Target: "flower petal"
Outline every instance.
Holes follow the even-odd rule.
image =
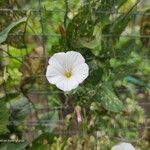
[[[69,79],[65,78],[65,79],[59,82],[58,81],[56,85],[57,87],[58,88],[66,92],[68,91],[72,91],[70,90],[74,89],[79,85],[75,78],[71,78]]]
[[[58,69],[62,71],[63,74],[66,66],[66,53],[62,52],[59,53],[57,53],[52,56],[49,60],[49,64]]]
[[[120,143],[120,144],[113,146],[111,150],[135,150],[135,148],[129,143]]]
[[[64,78],[61,72],[62,71],[50,65],[47,66],[46,75],[47,79],[51,84],[55,84]]]
[[[75,67],[73,70],[73,76],[75,76],[77,81],[79,82],[77,83],[82,83],[87,77],[89,74],[89,68],[87,64],[85,63],[84,63],[80,65]]]
[[[89,68],[87,64],[86,65],[85,60],[83,57],[79,52],[74,51],[70,51],[66,53],[62,52],[54,54],[49,60],[49,64],[47,68],[46,75],[48,81],[53,84],[57,84],[55,85],[60,89],[64,91],[69,91],[76,88],[82,81],[86,79],[89,73]],[[72,76],[69,78],[64,75],[68,72],[71,72]]]
[[[78,52],[74,51],[70,51],[66,53],[66,62],[67,66],[65,66],[69,69],[71,69],[77,66],[78,65],[79,65],[85,62],[85,60],[82,55]]]

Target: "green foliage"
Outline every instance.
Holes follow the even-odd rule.
[[[79,134],[71,135],[67,138],[64,136],[59,137],[55,136],[50,142],[53,141],[52,145],[50,145],[46,144],[45,147],[50,146],[52,150],[54,150],[58,148],[61,149],[85,149],[90,150],[94,148],[96,149],[109,150],[111,146],[115,144],[117,142],[117,138],[122,137],[125,139],[123,140],[129,141],[136,140],[138,136],[140,136],[138,131],[136,129],[137,124],[140,124],[144,122],[143,117],[143,111],[133,99],[132,99],[127,98],[125,104],[126,108],[126,112],[115,113],[113,112],[104,111],[103,106],[99,105],[99,103],[97,102],[92,102],[90,107],[89,112],[90,115],[85,116],[84,119],[83,125],[82,127],[88,132],[84,132],[80,129]],[[44,141],[44,140],[40,140],[39,143],[45,142]],[[135,119],[134,119],[130,116],[134,116]],[[112,141],[112,137],[114,138]],[[87,144],[82,144],[85,143]]]
[[[11,93],[9,93],[0,98],[0,100],[2,100],[6,101],[11,100],[19,96],[21,94],[17,92],[13,93],[15,92]]]
[[[148,44],[147,40],[139,38],[139,34],[144,34],[147,29],[144,22],[140,27],[141,33],[139,31],[139,25],[133,21],[136,20],[132,14],[140,13],[136,9],[137,3],[130,0],[104,0],[100,1],[96,0],[75,0],[71,1],[67,0],[58,2],[51,0],[44,0],[39,3],[35,0],[27,2],[26,6],[20,6],[23,8],[39,8],[40,12],[33,11],[26,25],[26,34],[24,34],[26,49],[9,46],[9,40],[8,36],[10,32],[19,25],[27,21],[27,17],[23,18],[15,22],[10,23],[0,34],[0,44],[6,45],[5,41],[8,40],[7,47],[2,47],[0,54],[6,58],[0,59],[0,66],[2,66],[0,81],[0,95],[2,94],[0,101],[1,104],[0,115],[3,114],[0,118],[1,123],[0,128],[0,134],[4,134],[7,130],[6,126],[8,123],[8,113],[5,105],[4,100],[8,102],[9,109],[11,110],[12,128],[9,126],[11,131],[16,132],[17,129],[22,133],[21,138],[35,130],[38,132],[34,136],[38,136],[32,143],[28,148],[33,150],[80,149],[84,149],[89,150],[93,149],[110,150],[112,146],[122,139],[125,141],[134,141],[135,145],[142,145],[142,148],[149,148],[146,144],[146,139],[141,139],[140,144],[138,144],[141,133],[139,130],[139,126],[145,123],[145,118],[143,110],[136,101],[137,88],[148,88],[149,79],[146,75],[150,73],[149,64],[150,64],[147,45],[143,44]],[[47,85],[47,81],[43,78],[47,64],[46,56],[57,52],[74,50],[80,52],[84,57],[90,68],[90,73],[88,79],[76,89],[66,94],[59,91],[53,86]],[[3,145],[2,148],[7,149],[24,149],[29,143],[21,143],[18,146],[12,143],[7,145]],[[76,105],[81,109],[82,122],[78,123],[76,120]],[[25,123],[29,124],[32,119],[36,121],[36,125],[31,130]],[[62,110],[57,110],[53,111],[53,107],[60,107],[68,103],[68,107]],[[51,134],[58,130],[59,125],[62,135]],[[27,36],[27,35],[41,34],[38,36]],[[136,24],[135,30],[131,31]],[[132,37],[133,33],[137,38]],[[4,89],[10,93],[5,93]]]
[[[118,5],[118,10],[121,6],[125,5],[123,4],[125,3],[129,0],[118,0],[120,1],[116,1],[116,5]]]
[[[25,150],[25,149],[29,143],[25,141],[24,142],[18,143],[11,143],[3,144],[0,146],[0,150]]]
[[[28,17],[23,17],[25,18],[22,18],[16,22],[13,22],[7,27],[2,31],[0,33],[0,45],[1,43],[2,45],[3,41],[4,43],[7,38],[9,33],[12,29],[25,22],[26,22],[27,18]]]
[[[4,0],[0,0],[0,5],[3,4]]]
[[[9,117],[7,108],[6,107],[6,102],[2,99],[0,99],[0,123],[1,121],[0,128],[0,134],[3,134],[7,132],[8,130],[7,131],[8,117]]]
[[[118,113],[116,112],[120,112],[122,111],[124,107],[122,102],[119,99],[114,92],[111,84],[109,83],[110,84],[106,83],[104,83],[100,86],[102,87],[97,91],[97,100],[100,101],[100,102],[105,109],[109,111],[115,112]]]
[[[130,54],[135,48],[136,43],[135,39],[131,39],[124,41],[122,41],[123,39],[120,40],[123,42],[119,42],[116,46],[116,55],[117,59],[121,60],[121,61],[125,60],[126,62],[127,57],[131,55]],[[119,44],[121,45],[118,45]]]
[[[126,13],[124,13],[120,15],[111,21],[107,21],[107,24],[103,27],[102,32],[102,36],[104,36],[103,40],[102,41],[102,49],[104,49],[104,51],[108,51],[113,50],[115,46],[117,41],[120,37],[122,33],[125,29],[129,23],[130,20],[131,22],[132,17],[131,13],[135,12],[134,6]]]
[[[92,38],[92,34],[94,29],[94,22],[88,8],[87,7],[83,7],[79,13],[74,17],[68,25],[66,31],[66,41],[67,39],[66,43],[69,48],[74,48],[72,49],[78,48],[80,47],[79,43],[80,39],[88,37],[86,38]]]
[[[33,145],[31,149],[32,150],[45,150],[49,149],[54,141],[54,139],[55,135],[51,133],[46,133],[41,135],[36,139],[34,140]]]
[[[88,83],[93,84],[91,85],[96,86],[99,82],[100,84],[100,82],[102,78],[103,72],[102,68],[97,68],[99,69],[94,69],[90,74],[89,76]]]

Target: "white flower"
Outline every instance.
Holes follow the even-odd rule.
[[[87,64],[86,65],[85,60],[82,55],[78,52],[72,51],[68,51],[70,52],[62,52],[54,54],[49,60],[49,65],[47,66],[46,75],[47,79],[51,84],[55,84],[57,87],[58,88],[64,91],[69,91],[76,88],[76,87],[86,79],[89,73],[89,68]]]
[[[135,150],[135,148],[129,143],[122,143],[118,144],[114,146],[113,146],[111,150]]]

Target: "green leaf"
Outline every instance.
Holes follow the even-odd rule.
[[[26,142],[18,143],[12,143],[2,144],[0,148],[0,150],[25,150],[25,149],[29,143],[25,141]]]
[[[50,128],[45,128],[45,132],[47,132],[51,133],[54,129],[55,128],[54,124],[56,124],[59,118],[57,117],[59,116],[58,111],[51,111],[44,113],[40,113],[39,116],[41,123],[46,123],[53,126],[50,126]]]
[[[56,136],[52,133],[45,133],[41,135],[39,137],[33,141],[31,150],[47,150],[50,144],[51,145],[54,141],[54,137]],[[49,145],[45,145],[43,144],[45,140],[49,142]]]
[[[131,20],[133,16],[132,13],[135,12],[135,9],[134,9],[136,5],[135,5],[126,13],[122,14],[113,21],[112,22],[105,25],[102,29],[102,35],[103,39],[102,44],[102,49],[104,49],[104,51],[110,50],[114,48],[112,47],[115,46],[117,42],[117,41],[120,37],[120,36],[127,26],[128,24]],[[105,38],[105,35],[109,35],[110,36],[106,36]],[[104,38],[103,36],[104,35]]]
[[[119,1],[115,1],[115,2],[118,7],[118,9],[128,1],[129,0],[117,0]]]
[[[130,54],[135,48],[136,43],[135,39],[130,39],[128,40],[124,42],[123,43],[120,39],[120,43],[117,43],[121,45],[116,46],[116,57],[121,60],[126,60]]]
[[[99,1],[93,2],[93,7],[96,6],[98,6],[95,12],[96,12],[95,15],[97,24],[98,22],[102,22],[101,23],[102,28],[105,24],[106,26],[110,20],[109,19],[110,16],[112,11],[114,11],[114,6],[118,7],[116,8],[118,9],[125,4],[128,0],[119,0],[115,1],[111,0],[102,0],[101,2]],[[100,13],[97,13],[98,12]]]
[[[0,101],[0,134],[5,134],[7,131],[8,118],[9,116],[8,115],[8,111],[7,110],[5,101],[1,100]]]
[[[100,45],[100,42],[95,39],[87,38],[86,37],[84,38],[79,39],[79,43],[80,43],[82,47],[87,47],[85,48],[93,49]]]
[[[98,93],[99,98],[101,103],[106,110],[117,113],[118,112],[122,111],[124,107],[123,104],[119,99],[113,90],[112,86],[108,83],[103,83],[101,89],[100,87],[100,91]]]
[[[111,27],[111,32],[115,37],[117,34],[118,38],[123,31],[124,31],[128,24],[131,19],[131,15],[130,14],[126,15],[128,14],[123,14],[121,15],[116,19]]]
[[[13,22],[7,27],[2,31],[0,33],[0,44],[1,44],[6,41],[7,38],[9,33],[12,29],[25,22],[26,22],[27,18],[28,17],[25,17],[21,19],[16,22]]]
[[[66,39],[67,45],[70,49],[71,48],[75,49],[80,47],[80,44],[79,39],[84,38],[92,37],[93,35],[94,28],[94,24],[91,14],[87,8],[88,7],[84,7],[83,6],[82,11],[81,11],[74,17],[68,25],[66,31]]]
[[[98,68],[94,70],[93,70],[90,75],[88,79],[89,80],[88,83],[90,83],[95,86],[96,85],[99,83],[100,83],[102,76],[103,72],[102,68]]]
[[[110,66],[113,68],[117,68],[120,64],[121,66],[121,62],[119,61],[115,58],[111,58],[110,61]]]
[[[117,18],[115,20],[112,24],[111,29],[111,33],[116,36],[117,34],[118,36],[118,38],[123,31],[124,31],[127,26],[129,22],[132,18],[134,16],[131,14],[135,12],[135,9],[134,9],[137,5],[138,2],[132,6],[128,11],[129,12],[125,12],[127,13],[121,15]]]
[[[96,23],[101,22],[101,26],[103,27],[105,25],[109,22],[109,18],[111,14],[111,12],[114,6],[114,1],[112,0],[103,0],[102,2],[101,0],[101,4],[99,1],[95,2],[99,4],[99,5],[96,10],[95,13],[96,11],[95,15],[96,19]],[[96,3],[95,6],[97,5]],[[98,12],[100,13],[97,13]]]
[[[10,100],[11,100],[19,96],[21,94],[17,92],[15,93],[9,93],[3,97],[0,98],[0,100],[7,100],[5,101]]]
[[[3,2],[6,0],[0,0],[0,5],[4,3]]]

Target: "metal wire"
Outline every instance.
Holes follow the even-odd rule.
[[[120,36],[121,37],[133,38],[137,39],[135,38],[149,38],[149,36],[147,35],[134,35],[128,34],[124,35],[120,35],[114,34],[116,35],[112,34],[105,34],[104,33],[103,38],[106,37],[116,37]],[[44,37],[42,36],[47,37],[61,37],[61,35],[59,34],[53,34],[49,33],[51,34],[45,34],[47,33],[42,34],[38,33],[40,34],[36,33],[38,34],[26,33],[26,36],[31,36],[35,37],[33,36],[38,37]],[[13,36],[21,36],[25,34],[21,33],[11,33],[8,35]]]
[[[39,13],[39,11],[38,9],[11,9],[3,8],[5,9],[0,8],[0,11],[5,12],[10,12],[8,11],[13,12],[27,12],[31,11],[32,12]],[[54,10],[56,9],[52,10],[42,9],[43,10],[39,10],[42,12],[57,13],[64,13],[67,11],[65,10]],[[102,11],[101,10],[93,12],[98,14],[100,13],[103,14],[116,14],[116,11]],[[137,13],[131,13],[130,15],[136,16],[134,15],[138,16],[136,15],[142,15],[149,16],[150,14],[150,13],[146,13],[144,14],[140,12],[135,12]],[[125,14],[125,12],[117,12],[117,14],[122,15],[120,14]],[[78,12],[73,12],[76,13]]]
[[[15,120],[12,115],[10,118],[9,125],[27,125],[30,133],[32,131],[32,127],[41,126],[49,127],[50,130],[50,128],[58,126],[58,124],[50,124],[49,121],[51,117],[48,113],[58,111],[60,114],[60,118],[59,122],[64,121],[64,117],[62,113],[68,106],[67,105],[63,105],[55,107],[50,105],[48,101],[48,95],[53,94],[63,94],[63,92],[61,91],[53,90],[53,91],[48,89],[48,85],[47,82],[44,82],[44,86],[40,87],[42,89],[34,89],[30,90],[25,93],[28,99],[28,103],[21,108],[19,106],[14,109],[13,104],[14,103],[9,103],[10,111],[10,113],[24,108],[28,105],[29,105],[30,115],[34,112],[37,114],[33,117],[31,115],[27,121],[25,121]],[[42,1],[38,0],[38,8],[32,9],[22,9],[12,8],[14,9],[6,8],[0,8],[0,12],[7,13],[13,13],[13,14],[22,12],[26,13],[30,11],[33,18],[36,17],[40,19],[39,22],[41,30],[40,34],[35,32],[25,33],[11,33],[10,32],[9,37],[16,38],[20,36],[31,37],[36,37],[41,38],[43,50],[44,50],[44,54],[41,56],[29,56],[28,59],[36,59],[40,60],[44,59],[44,67],[46,67],[48,60],[49,56],[48,55],[48,49],[46,45],[46,38],[57,38],[61,37],[61,34],[47,33],[46,34],[45,27],[45,19],[43,14],[46,13],[51,13],[55,14],[57,13],[61,13],[65,15],[64,25],[66,26],[67,22],[67,13],[70,12],[68,6],[67,2],[66,5],[67,10],[59,9],[61,10],[55,9],[51,10],[45,9],[42,5]],[[149,35],[140,35],[125,33],[121,35],[122,36],[115,34],[105,34],[99,39],[102,40],[103,38],[110,37],[121,37],[129,39],[138,39],[142,38],[149,39],[150,37]],[[17,58],[20,62],[22,58],[25,58],[25,56],[31,54],[27,51],[26,50],[26,55],[22,53],[21,48],[20,50],[21,52],[19,56],[17,54],[17,56],[10,54],[9,46],[7,46],[7,54],[5,55],[1,55],[0,58],[12,58],[16,59]],[[34,103],[30,96],[34,94],[38,97],[45,95],[44,100],[42,107],[36,107],[37,103]],[[102,11],[98,10],[100,11],[94,11],[95,14],[115,14],[120,15],[125,14],[124,12],[108,11]],[[29,74],[29,78],[45,79],[45,75],[43,74]],[[9,95],[13,93],[6,87],[8,86],[4,84],[4,93],[2,94],[6,95],[7,100],[9,101]],[[46,110],[47,115],[47,119],[41,121],[39,111],[43,111],[41,110]],[[143,12],[136,12],[129,15],[134,16],[150,16],[150,13],[147,13],[143,14]],[[75,134],[78,132],[76,131],[69,131],[67,132],[55,131],[55,133],[62,134]],[[142,106],[149,106],[150,105],[150,101],[148,98],[148,102],[140,102],[141,107]],[[122,92],[126,93],[131,91],[128,89],[119,89],[118,92]],[[149,77],[149,73],[145,73],[140,76],[144,77]],[[22,91],[17,87],[14,91],[21,93]],[[142,57],[144,61],[144,59],[148,59],[148,55],[146,55]],[[145,90],[145,87],[140,87],[140,90]],[[144,126],[139,126],[139,129],[144,129]],[[118,57],[114,57],[117,58],[122,58],[125,56],[120,56]],[[56,22],[55,19],[51,19],[51,21]],[[134,90],[139,91],[138,87]],[[132,75],[139,76],[136,73]],[[89,60],[92,58],[87,58],[85,59]],[[148,115],[146,119],[150,119]],[[148,126],[147,129],[150,129],[150,126]],[[60,130],[62,128],[61,124],[60,126]],[[140,72],[143,69],[139,69]],[[30,135],[34,136],[34,133]],[[11,83],[9,83],[10,85],[9,86],[11,87]],[[26,45],[26,43],[23,44]],[[115,3],[114,6],[115,8]],[[49,26],[51,25],[46,25]]]

